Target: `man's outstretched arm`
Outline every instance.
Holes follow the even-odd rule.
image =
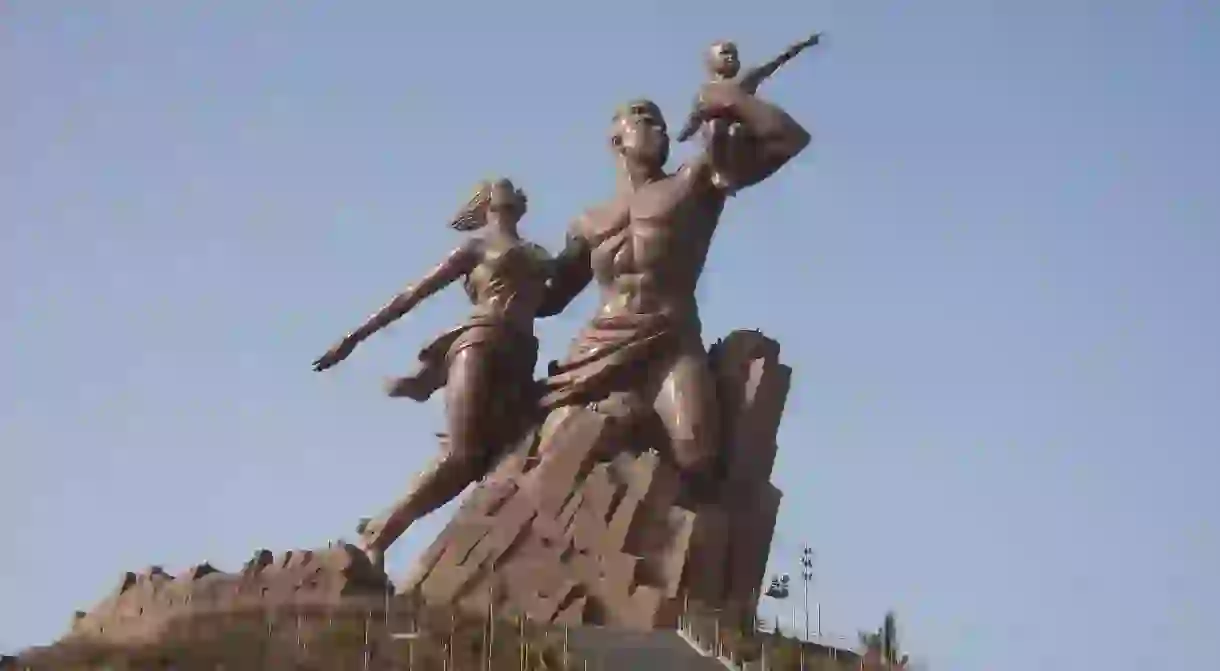
[[[569,229],[563,250],[555,259],[552,274],[547,284],[545,293],[537,314],[538,317],[548,317],[556,315],[563,311],[592,280],[592,272],[590,264],[590,249],[580,230],[579,220]]]

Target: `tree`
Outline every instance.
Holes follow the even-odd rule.
[[[898,631],[895,614],[891,611],[886,614],[881,628],[874,632],[860,632],[860,642],[865,648],[865,663],[866,667],[871,665],[894,669],[903,669],[907,667],[908,656],[900,654],[898,636]]]

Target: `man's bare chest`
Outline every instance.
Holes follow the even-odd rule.
[[[630,193],[623,194],[589,214],[586,220],[586,235],[593,248],[616,247],[629,242],[646,242],[650,240],[663,240],[684,234],[692,214],[692,195],[676,180],[671,179],[656,183]]]

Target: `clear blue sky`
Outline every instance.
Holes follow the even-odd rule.
[[[324,377],[310,372],[311,359],[456,244],[444,222],[481,176],[511,174],[533,197],[524,232],[555,251],[569,218],[613,188],[605,135],[614,105],[645,93],[677,119],[701,80],[699,52],[713,38],[735,37],[752,63],[816,28],[831,35],[822,49],[789,66],[762,90],[814,130],[815,145],[773,180],[731,202],[700,290],[708,340],[743,326],[777,337],[796,372],[775,479],[786,494],[772,567],[793,573],[801,542],[815,545],[824,630],[852,635],[895,607],[909,647],[937,670],[1188,668],[1215,656],[1220,549],[1217,439],[1220,435],[1220,54],[1216,3],[929,0],[921,3],[767,0],[470,3],[58,2],[23,0],[0,6],[0,349],[0,650],[48,642],[128,571],[159,563],[176,572],[201,559],[234,569],[256,548],[310,547],[346,535],[359,516],[379,510],[432,453],[441,409],[382,397],[380,378],[407,369],[419,345],[465,313],[457,290],[436,299]],[[564,316],[542,323],[543,361],[559,353],[594,306],[588,295]],[[443,524],[443,514],[418,525],[391,557],[398,573]]]

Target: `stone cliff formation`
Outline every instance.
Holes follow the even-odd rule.
[[[157,566],[138,573],[128,572],[122,575],[114,592],[88,612],[74,614],[69,636],[120,643],[135,643],[157,638],[171,623],[185,618],[271,607],[281,604],[330,606],[357,597],[384,597],[392,588],[384,573],[372,565],[361,551],[353,546],[340,543],[324,549],[289,551],[276,557],[268,550],[258,550],[239,572],[221,572],[205,562],[177,576],[170,575]]]
[[[781,493],[769,482],[776,453],[776,435],[792,372],[778,361],[779,345],[757,332],[737,331],[712,347],[711,355],[723,411],[725,443],[714,495],[695,504],[687,499],[676,469],[666,462],[645,431],[633,430],[613,414],[577,406],[556,412],[467,496],[457,514],[419,561],[402,588],[432,605],[453,605],[486,611],[494,603],[497,609],[526,614],[538,622],[594,623],[647,629],[672,623],[688,598],[714,608],[754,608],[764,574]]]

